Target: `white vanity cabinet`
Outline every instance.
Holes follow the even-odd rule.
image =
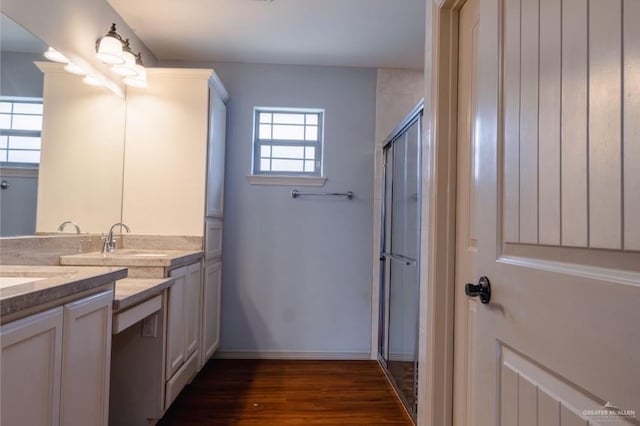
[[[186,384],[190,382],[198,368],[198,350],[200,346],[200,330],[202,282],[201,262],[171,270],[169,276],[175,279],[174,284],[168,289],[167,322],[166,379],[165,406],[167,409]]]
[[[3,426],[42,425],[59,425],[61,363],[62,357],[63,308],[59,307],[2,326],[0,333],[2,352],[0,359],[1,367],[1,399],[0,422]]]
[[[106,426],[108,422],[109,387],[111,332],[111,309],[114,291],[108,290],[4,325],[0,328],[2,399],[1,422],[3,426],[45,425],[84,426]]]

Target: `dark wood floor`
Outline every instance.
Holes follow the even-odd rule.
[[[163,426],[176,425],[340,425],[413,425],[376,361],[303,361],[259,360],[212,360],[203,369],[191,385],[187,386],[159,424]]]

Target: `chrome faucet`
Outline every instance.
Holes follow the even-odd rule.
[[[130,231],[129,227],[123,223],[119,222],[111,226],[108,235],[104,241],[102,253],[110,253],[116,250],[116,242],[113,236],[113,231],[116,226],[121,226],[121,232],[123,227],[128,234]]]
[[[74,226],[76,230],[76,234],[81,234],[81,231],[79,225],[72,221],[65,221],[58,227],[58,231],[60,232],[64,231],[64,228],[69,224]]]

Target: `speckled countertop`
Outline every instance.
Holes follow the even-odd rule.
[[[160,293],[173,284],[175,278],[156,278],[150,279],[128,278],[116,282],[115,292],[113,306],[113,312],[121,311],[138,304]]]
[[[203,256],[203,251],[163,250],[120,249],[110,253],[93,252],[61,256],[59,261],[63,265],[118,266],[143,267],[158,267],[173,268],[193,263],[199,261]]]
[[[77,293],[94,289],[123,278],[127,277],[127,269],[119,267],[80,267],[56,266],[5,265],[0,265],[0,315],[4,316],[71,296]]]

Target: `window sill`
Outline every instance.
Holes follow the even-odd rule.
[[[323,187],[327,179],[326,177],[296,176],[259,175],[250,175],[246,177],[250,185],[263,185],[286,186],[300,186]]]
[[[3,163],[0,166],[0,175],[4,177],[20,177],[37,178],[39,173],[39,168],[37,167],[22,166],[13,164],[9,166],[9,163]]]

